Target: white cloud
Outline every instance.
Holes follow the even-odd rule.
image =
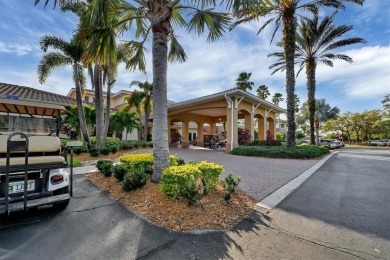
[[[346,54],[353,58],[354,62],[350,64],[343,61],[336,61],[333,68],[321,65],[317,69],[317,79],[318,83],[325,83],[322,85],[327,85],[332,88],[342,88],[347,96],[348,97],[364,99],[366,98],[382,96],[390,93],[390,46],[367,46],[359,49],[355,49],[344,52]]]

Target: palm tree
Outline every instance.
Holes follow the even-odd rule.
[[[270,94],[268,87],[264,85],[260,85],[257,89],[256,92],[258,97],[264,100],[266,100]]]
[[[63,113],[64,117],[63,123],[69,125],[77,131],[77,133],[80,133],[80,123],[78,111],[78,107],[77,105],[73,105],[69,107],[68,107],[64,114]],[[86,120],[87,129],[92,129],[95,121],[95,108],[92,107],[88,105],[84,105],[85,120]],[[87,134],[90,134],[90,130],[89,133]]]
[[[316,110],[314,116],[315,127],[316,135],[316,144],[319,145],[319,132],[320,124],[321,122],[325,122],[330,119],[336,119],[340,111],[341,110],[337,107],[333,107],[333,108],[327,103],[326,103],[325,99],[317,99],[315,103],[315,106]],[[302,104],[302,106],[300,112],[297,116],[297,122],[298,124],[302,124],[306,123],[309,119],[310,115],[309,114],[307,102],[306,102]]]
[[[130,87],[131,86],[135,85],[142,89],[141,95],[142,93],[142,105],[144,113],[144,130],[143,141],[147,141],[148,129],[148,125],[150,113],[152,109],[153,93],[153,85],[147,81],[143,82],[143,83],[139,81],[133,81],[130,83]]]
[[[294,103],[295,81],[294,62],[296,34],[296,15],[304,16],[303,12],[308,11],[312,13],[318,13],[318,9],[322,7],[329,7],[337,9],[345,9],[345,2],[355,3],[360,5],[364,4],[364,0],[314,0],[306,2],[303,0],[266,0],[252,1],[228,0],[228,3],[232,8],[239,20],[233,24],[232,28],[241,23],[252,21],[264,16],[272,16],[259,28],[259,34],[266,27],[273,22],[276,26],[271,39],[271,43],[278,29],[282,26],[282,38],[283,54],[285,59],[286,75],[287,110],[288,129],[287,136],[287,145],[290,147],[295,147],[295,116]]]
[[[127,110],[121,110],[111,115],[110,125],[110,129],[115,132],[120,136],[124,130],[125,128],[126,130],[126,140],[129,133],[131,133],[134,129],[138,129],[140,128],[139,117],[136,113],[132,112],[130,112]]]
[[[308,96],[310,135],[310,143],[314,145],[314,125],[315,103],[316,79],[316,68],[319,63],[332,67],[334,66],[332,60],[343,60],[349,62],[354,61],[350,57],[344,54],[337,53],[333,53],[333,51],[339,48],[359,43],[365,43],[364,39],[357,37],[342,39],[343,35],[353,29],[353,27],[345,25],[337,26],[334,25],[334,19],[337,13],[335,12],[329,16],[325,16],[323,20],[319,22],[319,18],[317,14],[311,19],[301,19],[296,37],[296,54],[295,58],[300,67],[298,71],[297,76],[304,67],[306,69]],[[269,67],[271,68],[275,68],[274,72],[285,69],[285,65],[283,53],[277,52],[269,55],[279,57],[279,60],[274,64]]]
[[[272,103],[273,103],[278,106],[279,106],[279,103],[285,99],[281,96],[284,96],[280,93],[275,93],[273,97],[272,98]]]
[[[187,58],[183,48],[178,41],[175,32],[176,27],[186,27],[190,32],[194,32],[199,35],[203,33],[206,27],[209,31],[207,41],[213,41],[221,37],[231,19],[228,14],[215,12],[210,7],[214,7],[217,2],[211,1],[182,1],[178,0],[174,1],[141,1],[131,2],[116,0],[109,1],[103,0],[95,0],[93,4],[93,9],[91,13],[88,17],[90,25],[98,25],[107,20],[119,11],[122,12],[121,19],[115,26],[131,30],[132,25],[136,27],[134,31],[137,38],[142,37],[142,41],[129,41],[127,45],[133,55],[127,65],[129,69],[139,69],[145,72],[145,43],[150,37],[152,41],[153,85],[153,116],[154,166],[153,181],[160,181],[162,172],[169,164],[168,132],[167,111],[167,62],[177,60],[183,63]],[[187,14],[189,19],[185,20],[181,14]],[[170,49],[168,53],[168,42],[170,42]],[[104,62],[109,59],[100,59]]]
[[[236,81],[236,88],[243,90],[243,91],[247,91],[247,89],[252,90],[252,88],[254,85],[254,83],[249,81],[250,78],[252,73],[242,72],[241,72],[237,78]]]
[[[124,99],[127,103],[127,105],[124,109],[128,110],[129,111],[133,108],[135,108],[136,112],[140,118],[141,116],[142,109],[141,109],[144,97],[143,93],[141,91],[135,90],[130,94],[130,95],[125,97]],[[141,131],[142,130],[138,129],[138,139],[140,142],[141,138]]]
[[[50,46],[51,47],[59,51],[56,52],[51,52],[44,55],[38,67],[38,75],[40,84],[44,83],[54,68],[62,66],[67,66],[71,65],[73,69],[73,79],[75,84],[77,108],[79,119],[79,124],[82,136],[89,148],[90,146],[90,142],[84,113],[83,104],[82,92],[85,87],[85,82],[86,80],[83,71],[84,68],[81,59],[85,49],[85,45],[74,36],[69,43],[64,40],[55,36],[47,35],[41,38],[40,45],[42,50],[46,52]]]

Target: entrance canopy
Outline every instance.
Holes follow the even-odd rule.
[[[203,145],[203,124],[210,124],[210,134],[215,133],[215,124],[225,122],[225,127],[227,134],[227,149],[229,150],[238,145],[238,120],[245,120],[245,128],[250,130],[252,137],[254,137],[255,122],[258,124],[258,139],[262,140],[266,139],[266,129],[270,130],[275,135],[276,115],[287,111],[267,101],[263,100],[252,94],[242,90],[235,88],[229,90],[173,104],[168,106],[168,129],[175,122],[182,122],[183,141],[182,146],[187,146],[187,142],[189,122],[196,122],[198,125],[198,145]]]
[[[0,98],[0,112],[8,113],[27,114],[31,115],[50,116],[58,116],[60,112],[66,110],[63,106],[52,104],[36,102],[10,99],[6,99]]]

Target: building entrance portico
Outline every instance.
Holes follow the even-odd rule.
[[[198,146],[203,146],[204,142],[203,138],[205,130],[205,125],[208,124],[208,134],[212,134],[221,133],[227,140],[226,150],[229,151],[233,148],[238,147],[238,127],[244,128],[250,131],[252,138],[255,136],[254,132],[256,127],[258,130],[258,140],[266,140],[268,130],[275,136],[276,127],[275,123],[277,114],[286,112],[285,110],[267,101],[260,99],[256,96],[250,93],[235,88],[229,90],[198,98],[169,105],[168,108],[168,133],[174,128],[180,128],[182,133],[182,148],[188,147],[190,143],[190,131],[196,132]],[[190,122],[196,123],[196,129],[192,128]],[[245,121],[243,125],[239,125],[239,122]],[[171,144],[171,135],[168,136]],[[176,123],[181,121],[181,126]]]

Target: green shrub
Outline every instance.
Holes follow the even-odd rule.
[[[134,142],[133,145],[134,148],[138,148],[139,146],[138,142]]]
[[[102,165],[108,163],[106,164],[110,164],[113,165],[113,161],[109,160],[98,160],[96,163],[96,167],[100,172],[102,169]]]
[[[130,142],[126,141],[122,141],[121,145],[122,149],[127,150],[133,149],[133,144]]]
[[[201,182],[202,180],[203,188],[203,195],[207,195],[212,187],[213,187],[218,184],[219,180],[219,176],[221,175],[223,171],[223,167],[220,165],[213,163],[205,161],[202,161],[202,162],[196,165],[201,172],[200,177],[199,175]]]
[[[88,151],[86,149],[85,147],[74,147],[73,149],[73,153],[76,154],[80,154]]]
[[[139,142],[139,146],[142,146],[144,148],[148,146],[147,142],[145,142],[141,141],[143,142]]]
[[[107,163],[102,164],[101,167],[101,172],[104,176],[108,177],[112,175],[113,171],[113,166],[112,162],[110,163],[107,162]]]
[[[198,201],[202,198],[202,193],[201,184],[200,186],[197,182],[200,180],[197,180],[195,176],[191,175],[190,175],[184,185],[183,194],[182,194],[187,200],[188,205],[192,205]]]
[[[153,147],[153,142],[152,141],[148,141],[147,144],[148,147]]]
[[[271,140],[255,140],[248,143],[249,146],[280,146],[281,144],[281,140],[275,140],[269,139]]]
[[[235,148],[230,153],[234,155],[251,156],[261,157],[276,158],[282,158],[303,159],[307,159],[319,157],[325,154],[329,153],[329,150],[323,147],[306,145],[304,146],[297,146],[296,148],[292,148],[282,145],[280,146],[243,146]]]
[[[118,150],[119,148],[116,146],[113,146],[111,147],[111,151],[114,155]]]
[[[113,166],[113,172],[114,176],[119,180],[117,181],[122,181],[125,175],[129,172],[128,168],[124,165],[120,164],[116,164],[118,165]]]
[[[124,155],[119,158],[120,162],[124,163],[126,165],[131,169],[138,168],[142,168],[146,170],[150,170],[152,168],[153,162],[154,159],[153,154],[149,153],[145,154],[130,154]]]
[[[161,185],[161,190],[168,198],[172,199],[176,199],[179,197],[184,196],[188,193],[188,189],[192,186],[188,183],[190,182],[190,176],[194,176],[195,178],[201,175],[201,171],[199,169],[196,165],[184,165],[182,166],[172,166],[165,169],[162,174]]]
[[[96,148],[91,148],[89,151],[89,153],[91,157],[95,157],[99,156],[100,152],[100,150]]]
[[[236,186],[240,183],[240,178],[236,177],[233,176],[232,173],[229,173],[227,177],[225,179],[225,185],[224,183],[225,193],[224,198],[227,202],[228,201],[231,199],[232,192],[233,194],[235,191]]]
[[[80,161],[75,159],[73,159],[73,167],[82,167],[83,165],[84,164]]]
[[[322,145],[320,146],[329,150],[334,150],[334,148],[327,145]]]
[[[113,137],[106,137],[106,142],[105,146],[110,149],[113,146],[119,147],[120,143],[121,143],[120,139]],[[91,145],[94,146],[96,142],[96,138],[97,137],[93,136],[91,138],[90,136]]]
[[[138,188],[143,187],[147,182],[147,176],[144,172],[144,169],[142,168],[135,168],[129,172],[124,176],[122,184],[123,184],[123,188],[125,191],[129,191],[134,190]]]
[[[197,164],[199,163],[195,160],[190,160],[189,159],[188,164],[193,164],[191,165]]]
[[[110,149],[106,147],[103,147],[100,151],[100,153],[104,155],[108,155],[110,153]]]

